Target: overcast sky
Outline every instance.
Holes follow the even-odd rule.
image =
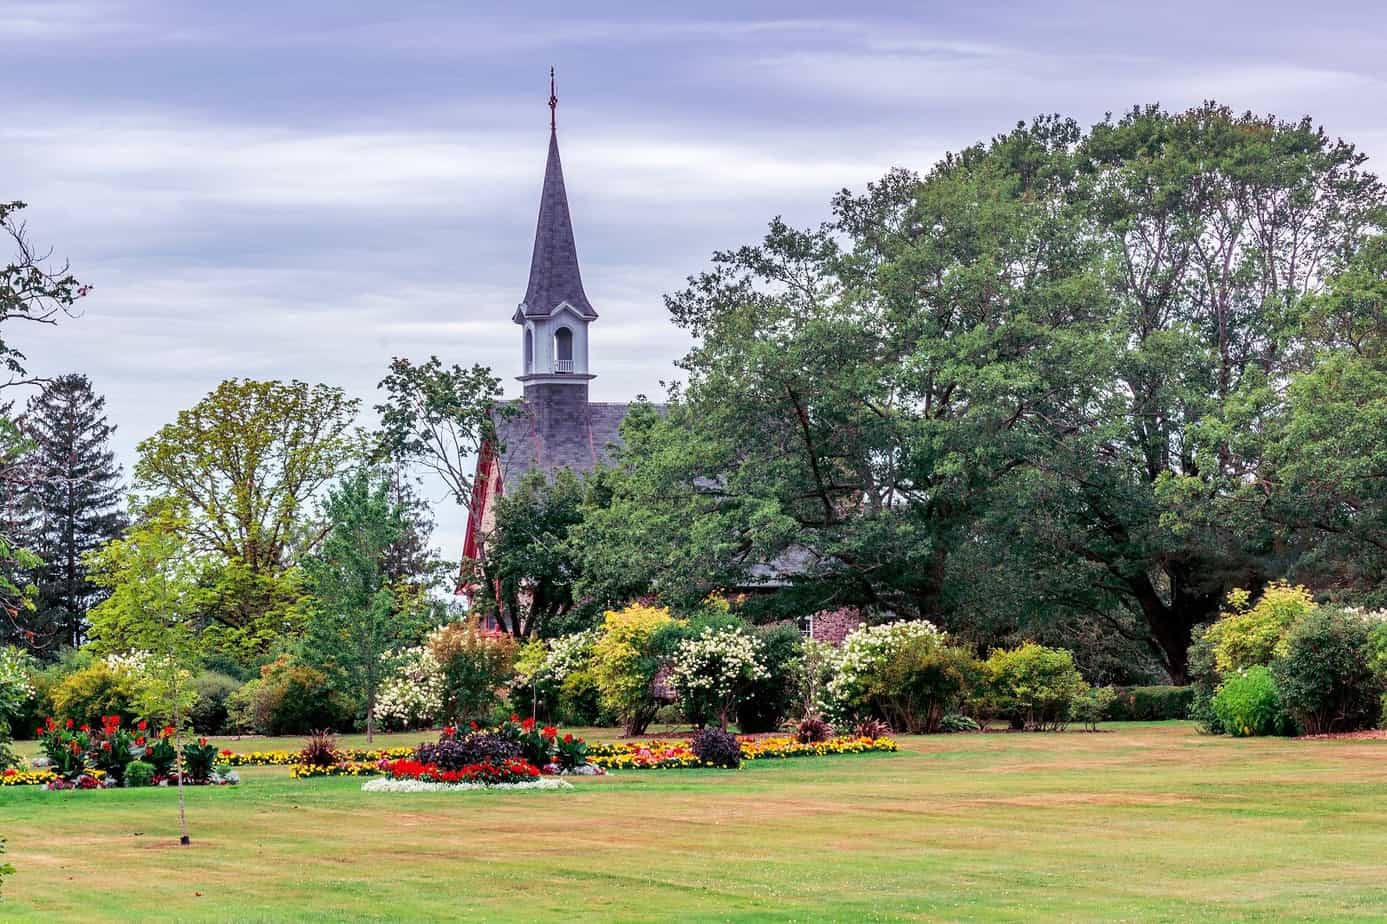
[[[1314,118],[1379,161],[1387,157],[1387,36],[1380,2],[1072,2],[571,4],[426,2],[8,2],[0,1],[0,200],[25,199],[30,230],[95,287],[80,316],[50,330],[14,332],[38,374],[84,371],[105,395],[127,471],[137,443],[228,376],[292,379],[337,384],[369,405],[391,355],[490,365],[517,391],[519,329],[509,320],[525,286],[548,128],[548,66],[558,68],[560,140],[586,289],[600,316],[591,337],[594,400],[657,394],[687,342],[666,320],[660,297],[705,266],[710,251],[753,241],[777,213],[798,225],[820,222],[836,189],[861,186],[896,165],[923,171],[940,157],[1045,111],[1090,122],[1146,101],[1181,109],[1211,97],[1237,108]],[[438,543],[453,555],[460,545],[464,516],[440,502]]]

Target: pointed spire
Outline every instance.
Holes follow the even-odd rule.
[[[551,133],[528,284],[524,301],[514,319],[521,323],[524,316],[547,316],[561,303],[566,301],[587,318],[597,317],[583,289],[556,135],[555,114],[557,104],[551,67],[551,94],[548,102],[551,112]]]

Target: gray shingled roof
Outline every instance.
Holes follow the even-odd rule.
[[[587,318],[598,317],[583,289],[574,236],[558,148],[556,133],[551,133],[529,277],[522,313],[527,316],[547,316],[560,304],[566,301]],[[521,322],[521,313],[518,309],[515,320]]]
[[[619,428],[630,405],[623,403],[586,403],[586,411],[560,417],[550,417],[547,427],[542,428],[527,408],[517,415],[496,421],[497,437],[503,448],[501,459],[501,474],[503,490],[517,484],[532,469],[539,468],[549,475],[561,467],[581,474],[610,461],[609,446],[621,444]],[[524,402],[511,402],[522,406]]]

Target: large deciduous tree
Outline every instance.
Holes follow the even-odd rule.
[[[35,552],[45,562],[35,573],[36,609],[30,618],[37,638],[45,639],[46,647],[79,646],[84,640],[86,611],[101,598],[100,589],[87,578],[83,557],[122,533],[126,522],[120,507],[120,471],[109,444],[114,430],[104,414],[105,399],[94,392],[87,377],[74,372],[52,380],[29,402],[21,426],[34,445],[27,458],[30,481],[28,492],[29,523]]]
[[[263,649],[273,638],[297,626],[297,609],[302,594],[298,564],[321,543],[327,527],[313,518],[312,501],[318,492],[361,457],[362,440],[354,425],[359,403],[337,388],[307,383],[230,379],[140,445],[134,483],[152,510],[166,504],[185,511],[186,538],[196,551],[210,555],[213,571],[203,578],[215,588],[208,616],[228,629],[228,641],[239,649]]]
[[[633,418],[609,514],[592,520],[612,541],[588,537],[587,581],[624,579],[695,592],[756,576],[758,563],[791,563],[798,606],[857,602],[1001,635],[1034,621],[1083,618],[1150,645],[1171,677],[1183,681],[1191,629],[1213,617],[1230,587],[1255,585],[1286,568],[1298,551],[1275,522],[1233,499],[1270,472],[1259,430],[1239,425],[1305,367],[1305,305],[1382,220],[1383,190],[1351,145],[1333,141],[1310,123],[1243,115],[1209,104],[1178,115],[1148,106],[1084,132],[1072,121],[1046,117],[944,160],[922,179],[896,172],[861,195],[840,194],[830,226],[802,233],[775,222],[762,245],[715,254],[712,268],[667,301],[672,315],[699,343],[682,361],[689,381],[664,418]]]

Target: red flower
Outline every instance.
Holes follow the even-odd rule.
[[[56,728],[56,721],[51,717],[46,718],[46,728],[51,731]]]
[[[135,739],[135,745],[142,747],[146,744],[146,740],[144,736],[140,736]]]
[[[160,734],[161,738],[168,738],[174,736],[174,730],[173,726],[169,725],[163,728]]]
[[[203,747],[207,747],[207,737],[200,737],[198,740],[199,746]]]
[[[102,751],[111,751],[111,745],[109,741],[102,741]]]
[[[522,729],[527,732],[532,731],[536,723],[535,717],[529,717],[522,722]]]
[[[147,721],[142,720],[137,723],[137,729],[142,732],[147,730]]]
[[[36,737],[41,737],[45,734],[45,730],[43,727],[39,727],[36,731]]]
[[[566,744],[570,744],[574,741],[572,733],[566,733],[563,738],[563,742]]]
[[[152,756],[153,751],[151,747],[145,747],[145,756]]]
[[[65,723],[65,728],[69,730],[73,728],[75,723],[72,719],[67,719]]]
[[[543,737],[551,740],[557,737],[557,728],[553,726],[547,726],[542,730]]]
[[[71,741],[69,746],[72,753],[76,754],[80,753],[81,749],[79,743],[75,739]]]
[[[90,733],[91,729],[90,725],[84,724],[80,727],[80,731],[84,733]]]
[[[475,731],[479,729],[479,724],[475,721],[471,721],[470,726],[471,730]]]
[[[511,714],[509,721],[513,723],[518,722],[519,719],[517,714]]]
[[[232,750],[223,748],[220,752],[220,756],[227,758],[234,756],[234,752]]]

